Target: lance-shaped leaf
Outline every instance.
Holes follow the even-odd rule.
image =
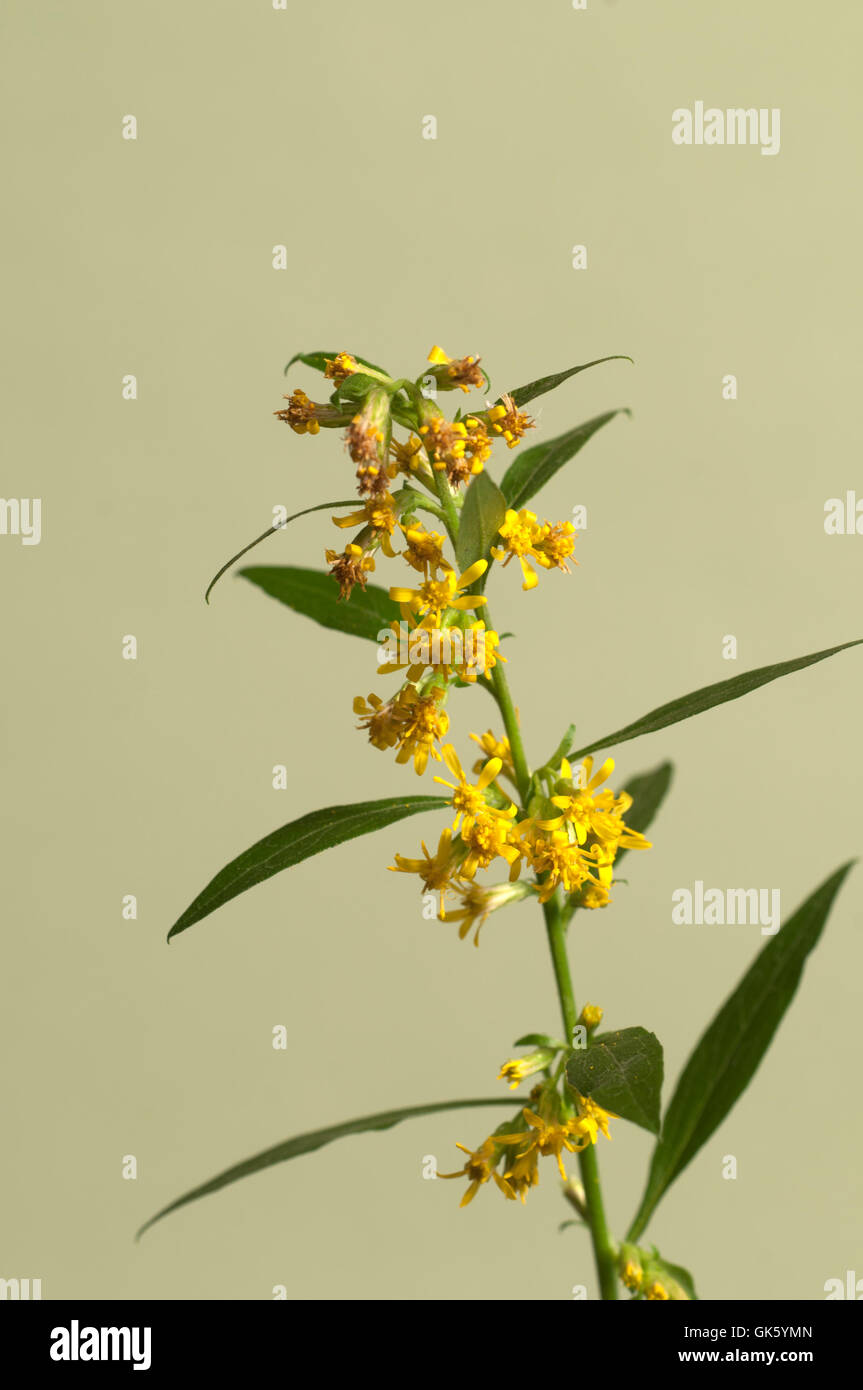
[[[578,758],[599,749],[607,748],[666,727],[703,712],[719,704],[736,699],[774,680],[821,661],[851,647],[859,645],[863,639],[855,639],[837,646],[784,662],[760,668],[700,689],[662,706],[619,730],[570,753],[570,758]]]
[[[531,446],[515,458],[502,479],[501,487],[509,507],[518,511],[538,492],[562,466],[578,453],[595,433],[617,415],[631,413],[626,409],[616,409],[604,413],[548,441]]]
[[[613,355],[582,364],[574,367],[533,381],[515,389],[508,393],[512,398],[517,407],[521,407],[538,397],[554,389],[571,377],[597,365],[616,360],[625,360],[632,363],[633,359],[626,355]]]
[[[288,566],[262,567],[243,568],[239,573],[274,599],[328,628],[376,641],[381,630],[400,618],[400,607],[390,599],[388,591],[369,583],[364,590],[357,585],[348,600],[340,599],[338,583],[329,575],[312,569]]]
[[[814,892],[759,952],[749,970],[701,1037],[683,1071],[667,1111],[651,1163],[645,1193],[627,1239],[637,1239],[666,1190],[715,1131],[753,1077],[798,987],[807,955],[817,943],[838,890],[854,862],[842,866]]]
[[[166,1215],[202,1197],[271,1166],[314,1151],[336,1140],[360,1133],[388,1129],[405,1120],[445,1111],[504,1105],[512,1109],[513,1098],[499,1097],[449,1101],[401,1108],[375,1114],[296,1136],[258,1154],[225,1170],[207,1182],[191,1190],[162,1209],[146,1222],[137,1233],[138,1237]]]
[[[325,371],[327,361],[334,361],[341,349],[328,352],[318,351],[295,354],[284,367],[284,375],[295,362],[299,361],[308,366],[321,372]],[[357,363],[383,375],[389,377],[385,369],[356,354],[350,354]]]
[[[460,571],[464,571],[477,560],[488,557],[489,549],[493,543],[504,520],[507,507],[506,500],[498,487],[485,471],[474,477],[466,492],[461,513],[456,549],[456,556]]]
[[[424,811],[449,806],[450,800],[441,796],[418,795],[399,797],[326,808],[307,814],[269,834],[232,861],[215,876],[182,914],[168,934],[168,941],[240,894],[275,874],[329,848]]]
[[[314,512],[349,506],[356,507],[356,498],[352,498],[318,504],[287,517],[284,521],[272,524],[262,533],[246,545],[226,562],[222,566],[210,582],[205,593],[205,601],[209,604],[209,596],[218,581],[227,570],[239,559],[245,554],[270,536],[282,530],[292,521]]]
[[[660,1126],[660,1098],[663,1075],[663,1049],[655,1034],[639,1027],[596,1036],[586,1049],[575,1049],[569,1054],[566,1065],[566,1078],[569,1085],[604,1108],[656,1134]]]

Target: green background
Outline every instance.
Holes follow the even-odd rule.
[[[856,281],[861,230],[856,141],[860,13],[788,0],[543,3],[293,3],[6,2],[2,20],[7,213],[3,495],[43,498],[42,544],[0,537],[6,722],[3,790],[2,1277],[42,1278],[44,1298],[257,1298],[412,1299],[570,1299],[573,1284],[596,1290],[586,1233],[568,1229],[552,1166],[525,1209],[488,1189],[460,1212],[460,1185],[422,1180],[423,1155],[457,1168],[456,1140],[477,1144],[501,1113],[440,1115],[332,1147],[201,1201],[133,1243],[134,1229],[160,1206],[234,1161],[296,1132],[403,1103],[499,1093],[496,1071],[521,1032],[559,1028],[540,914],[524,903],[488,923],[479,951],[421,913],[414,882],[385,873],[394,853],[438,837],[436,817],[418,818],[271,879],[166,947],[167,928],[218,867],[274,827],[320,805],[432,789],[353,731],[352,696],[382,689],[369,648],[295,618],[240,579],[225,579],[206,609],[202,590],[220,563],[285,507],[351,494],[351,471],[337,434],[300,439],[274,420],[294,351],[343,347],[415,374],[432,344],[482,355],[497,390],[612,352],[635,357],[585,374],[536,404],[542,437],[617,405],[632,406],[552,482],[539,505],[552,520],[588,506],[576,570],[524,594],[513,566],[493,586],[530,758],[543,757],[572,718],[586,742],[691,688],[862,635],[859,538],[824,535],[823,502],[860,487]],[[673,1080],[700,1030],[762,944],[757,927],[674,927],[670,893],[687,885],[780,887],[784,916],[860,844],[860,652],[852,650],[745,699],[620,749],[616,784],[670,756],[679,770],[648,855],[630,857],[612,908],[577,918],[570,942],[578,999],[604,1004],[609,1028],[641,1024],[661,1036]],[[861,870],[847,884],[775,1044],[750,1090],[665,1200],[648,1233],[668,1258],[693,1268],[703,1298],[823,1298],[824,1281],[862,1269],[858,1073]],[[782,108],[781,149],[673,147],[670,112],[694,103]],[[635,1209],[651,1145],[648,1134],[619,1121],[600,1150],[609,1216],[619,1235]],[[270,540],[255,562],[316,564],[337,535],[324,512]],[[494,724],[495,706],[478,690],[452,701],[455,743]],[[739,400],[722,401],[724,374],[738,375]],[[588,245],[588,270],[571,269],[573,244]],[[289,790],[270,786],[277,763],[290,765]],[[138,661],[121,660],[123,635],[137,635]],[[120,398],[124,374],[138,375],[138,400]],[[120,917],[126,893],[138,895],[138,921]],[[720,657],[727,633],[738,637],[738,662]],[[125,1154],[138,1157],[138,1180],[122,1180]],[[120,138],[128,113],[138,117],[137,142]],[[426,114],[438,117],[437,141],[420,136]],[[287,246],[288,270],[271,269],[277,243]],[[277,1024],[288,1027],[288,1051],[270,1045]],[[738,1158],[737,1181],[720,1176],[726,1154]],[[314,373],[291,374],[313,395]]]

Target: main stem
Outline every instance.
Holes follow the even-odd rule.
[[[617,1251],[606,1220],[595,1145],[590,1144],[578,1154],[579,1165],[602,1300],[617,1300]],[[566,1036],[571,1041],[578,1017],[565,942],[565,927],[559,902],[554,897],[543,905],[547,934]],[[492,686],[504,723],[512,754],[517,783],[522,802],[526,800],[530,776],[516,713],[502,665],[498,661],[492,669]],[[493,626],[486,606],[485,615],[488,626]]]

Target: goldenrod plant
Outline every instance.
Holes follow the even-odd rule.
[[[378,690],[355,696],[354,719],[375,751],[394,756],[408,779],[425,778],[430,791],[315,810],[268,835],[222,869],[175,922],[169,940],[269,876],[310,857],[419,813],[442,813],[436,833],[380,867],[414,878],[441,920],[477,946],[490,916],[531,897],[543,916],[560,1011],[560,1029],[520,1036],[497,1074],[508,1094],[399,1108],[296,1136],[223,1172],[172,1203],[146,1224],[249,1174],[348,1136],[435,1112],[506,1106],[504,1122],[458,1146],[461,1157],[442,1178],[463,1181],[462,1208],[486,1188],[524,1205],[542,1175],[561,1180],[564,1195],[591,1238],[602,1299],[694,1300],[693,1276],[640,1239],[661,1198],[732,1108],[754,1074],[794,993],[850,863],[835,871],[769,939],[695,1047],[662,1113],[663,1051],[656,1034],[640,1025],[602,1032],[603,1008],[574,998],[567,937],[576,913],[614,910],[616,876],[623,854],[652,848],[645,835],[671,784],[667,762],[613,790],[615,747],[710,709],[857,644],[853,641],[698,689],[578,748],[570,725],[552,750],[526,738],[510,690],[506,639],[493,622],[485,586],[497,566],[503,593],[513,584],[572,583],[577,538],[570,520],[550,520],[528,506],[546,483],[621,411],[609,410],[551,440],[523,443],[536,424],[525,408],[538,397],[607,358],[570,368],[495,397],[479,357],[451,358],[437,345],[417,378],[396,377],[349,351],[299,353],[292,361],[321,374],[331,393],[323,404],[296,387],[276,415],[298,437],[340,430],[355,474],[355,498],[319,504],[345,536],[325,550],[327,568],[251,567],[241,574],[296,613],[378,645]],[[600,1183],[598,1148],[629,1122],[657,1136],[642,1201],[622,1240],[609,1228]],[[497,705],[497,725],[472,733],[472,750],[449,743],[449,701],[481,686]],[[445,413],[438,401],[456,391],[462,407]],[[292,516],[263,532],[240,555],[286,524]],[[496,483],[491,471],[501,456],[507,465]],[[303,439],[296,448],[319,448],[319,441]],[[479,403],[469,410],[463,397],[473,392]],[[372,583],[385,570],[389,583]]]

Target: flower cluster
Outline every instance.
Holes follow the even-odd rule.
[[[356,587],[365,590],[379,555],[404,563],[411,576],[389,585],[388,596],[398,616],[379,635],[379,676],[397,676],[401,683],[389,697],[373,692],[355,697],[353,711],[372,745],[424,775],[430,761],[445,764],[450,778],[436,777],[452,794],[453,824],[443,831],[433,855],[423,842],[420,858],[396,855],[392,870],[418,876],[424,893],[438,895],[438,917],[455,922],[463,939],[473,932],[474,943],[490,914],[532,893],[543,903],[562,893],[572,907],[595,908],[607,906],[618,850],[648,847],[648,841],[624,823],[632,798],[603,787],[615,766],[610,758],[594,773],[591,757],[574,771],[567,759],[534,773],[528,789],[520,779],[508,735],[471,734],[484,756],[473,765],[473,783],[447,739],[450,722],[446,707],[452,688],[483,683],[494,691],[497,665],[504,660],[482,588],[491,562],[519,561],[526,591],[538,585],[538,571],[568,570],[576,539],[571,522],[540,521],[534,511],[501,508],[494,542],[462,568],[446,555],[455,545],[467,483],[485,469],[497,441],[513,449],[534,424],[513,395],[505,395],[481,409],[447,418],[434,399],[438,393],[488,387],[478,356],[455,358],[435,345],[424,373],[414,381],[395,379],[352,353],[318,354],[314,362],[336,388],[327,404],[317,404],[298,388],[278,416],[299,434],[316,434],[325,428],[343,428],[346,448],[355,467],[360,503],[353,511],[331,518],[337,527],[356,531],[343,550],[328,548],[325,555],[341,597],[347,601]],[[505,880],[483,885],[476,875],[504,864]]]
[[[367,596],[383,611],[388,599],[392,618],[378,633],[378,675],[398,678],[394,693],[357,695],[353,712],[372,745],[423,776],[430,763],[442,765],[433,780],[446,790],[452,816],[431,850],[423,840],[416,856],[395,855],[391,871],[415,877],[438,918],[456,924],[460,938],[478,941],[490,915],[531,895],[550,912],[566,913],[608,905],[616,857],[621,850],[649,848],[649,842],[624,820],[633,799],[606,786],[615,764],[609,757],[596,769],[590,755],[575,765],[559,752],[533,772],[526,763],[517,716],[506,693],[499,636],[491,621],[484,588],[490,564],[519,561],[525,591],[536,588],[541,571],[570,572],[576,537],[570,521],[551,523],[526,508],[511,509],[495,484],[473,483],[485,471],[497,444],[514,449],[534,423],[523,409],[528,389],[485,402],[485,408],[447,416],[436,402],[439,393],[489,387],[478,356],[453,359],[436,345],[424,374],[415,380],[395,379],[350,352],[309,357],[335,388],[327,404],[314,403],[298,388],[278,415],[299,435],[339,427],[355,471],[359,504],[332,522],[354,533],[343,550],[327,549],[326,557],[341,599],[349,601],[354,589],[366,590],[380,555],[405,567],[401,578]],[[610,1112],[562,1081],[561,1045],[543,1045],[503,1064],[499,1076],[513,1088],[534,1077],[527,1105],[474,1149],[458,1145],[467,1158],[458,1172],[440,1176],[467,1178],[463,1206],[490,1180],[507,1199],[523,1201],[539,1180],[542,1158],[551,1158],[565,1180],[564,1159],[609,1136]],[[449,737],[448,701],[453,689],[481,684],[495,696],[506,727],[470,735],[480,754],[467,771]],[[587,1036],[597,1027],[602,1011],[586,1004],[579,1021]],[[658,1278],[641,1296],[662,1297]]]
[[[468,1156],[463,1167],[455,1172],[437,1175],[443,1178],[467,1178],[468,1186],[459,1205],[468,1206],[482,1185],[493,1179],[499,1191],[509,1200],[519,1199],[525,1204],[529,1190],[540,1182],[540,1158],[552,1157],[564,1182],[567,1178],[563,1155],[577,1153],[595,1143],[600,1133],[610,1139],[608,1123],[614,1116],[589,1099],[570,1090],[567,1097],[562,1096],[552,1081],[546,1080],[530,1092],[530,1105],[524,1106],[513,1119],[501,1125],[473,1151],[461,1143],[456,1146]],[[504,1065],[501,1074],[509,1076],[518,1064],[514,1061]]]

